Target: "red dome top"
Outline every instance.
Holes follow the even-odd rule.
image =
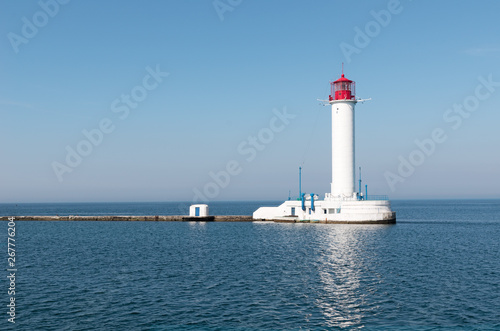
[[[352,82],[350,83],[354,82],[346,78],[345,77],[343,73],[341,76],[341,78],[340,78],[333,83],[342,82]]]

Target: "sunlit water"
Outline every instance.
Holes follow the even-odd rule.
[[[17,310],[15,330],[247,330],[278,329],[315,330],[330,329],[409,330],[500,329],[500,200],[451,201],[394,201],[393,206],[398,213],[398,223],[394,225],[260,224],[248,223],[116,222],[52,222],[20,221],[16,223],[17,285],[16,294]],[[12,208],[41,216],[41,211],[58,209],[57,205],[0,205],[2,215],[10,214]],[[249,203],[215,203],[221,214],[249,214]],[[157,208],[179,208],[174,203],[166,205],[135,204],[136,214],[164,214]],[[11,329],[7,319],[7,282],[3,276],[0,290],[5,312],[1,315],[0,329]],[[7,222],[1,222],[0,238],[6,263]],[[96,204],[68,214],[84,214],[82,210],[98,214],[104,205]],[[127,206],[118,204],[112,208],[118,214],[128,214]]]

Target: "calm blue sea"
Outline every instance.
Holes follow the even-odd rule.
[[[191,202],[155,202],[143,203],[132,202],[130,203],[54,203],[50,204],[46,203],[0,204],[0,216],[23,215],[61,215],[136,215],[140,216],[145,215],[188,215]],[[259,201],[233,202],[210,202],[209,207],[209,213],[212,215],[251,215],[257,209],[262,206],[274,206],[283,203],[279,201]]]
[[[500,200],[431,200],[425,201],[393,201],[393,208],[397,211],[398,223],[394,225],[277,224],[160,222],[16,222],[16,325],[8,322],[8,273],[3,268],[0,286],[0,330],[337,330],[500,330]],[[156,215],[177,214],[189,205],[181,203],[131,203],[89,204],[0,204],[0,215],[56,215],[117,214]],[[271,202],[210,202],[211,214],[251,214],[257,207]],[[0,258],[7,267],[7,222],[0,222]]]

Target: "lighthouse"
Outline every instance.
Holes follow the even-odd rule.
[[[331,104],[332,118],[332,171],[331,198],[346,198],[355,196],[355,106],[357,102],[355,98],[355,82],[346,78],[342,72],[341,77],[335,81],[331,83],[331,93],[329,97],[329,103]]]
[[[312,193],[306,194],[301,192],[301,196],[294,200],[290,199],[275,207],[261,207],[253,213],[253,218],[258,221],[269,220],[276,222],[286,222],[290,223],[303,222],[376,224],[383,223],[396,223],[396,213],[392,211],[390,202],[387,196],[363,196],[361,192],[355,192],[355,105],[365,100],[356,99],[355,82],[346,78],[342,69],[342,74],[340,78],[330,83],[331,93],[328,100],[322,100],[331,106],[332,128],[332,143],[331,147],[332,159],[332,179],[330,192],[325,193],[324,199],[319,201],[319,195]],[[358,189],[361,189],[361,181]]]

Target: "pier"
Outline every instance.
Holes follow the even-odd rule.
[[[285,217],[273,219],[255,219],[249,215],[229,215],[207,216],[197,217],[177,215],[149,215],[141,216],[119,215],[107,215],[91,216],[81,215],[52,216],[48,215],[38,216],[0,216],[0,221],[8,221],[8,217],[14,217],[16,221],[109,221],[114,222],[118,221],[141,222],[230,222],[252,222],[256,221],[260,223],[309,223],[332,224],[392,224],[396,223],[395,212],[393,216],[384,220],[371,221],[333,220],[301,220],[295,217]]]
[[[253,222],[252,216],[248,215],[224,215],[218,216],[196,217],[184,216],[166,215],[156,215],[136,216],[120,215],[90,216],[82,215],[50,216],[45,215],[41,216],[0,216],[0,221],[2,220],[7,221],[9,217],[15,217],[15,221],[159,221],[157,222],[166,221],[199,221],[228,222]]]

